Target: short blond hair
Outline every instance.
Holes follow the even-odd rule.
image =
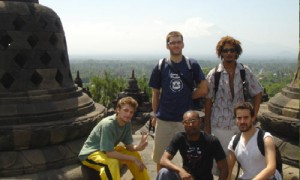
[[[138,106],[138,105],[137,101],[133,98],[128,96],[129,97],[124,97],[118,100],[117,107],[118,108],[122,108],[122,105],[123,107],[126,103],[127,104],[133,108],[134,108],[135,112],[136,110]]]
[[[166,43],[168,44],[170,40],[171,37],[181,37],[181,38],[183,42],[183,35],[178,31],[173,31],[169,32],[166,38]]]

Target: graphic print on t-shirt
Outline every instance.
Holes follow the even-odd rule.
[[[188,163],[192,166],[190,167],[195,167],[195,166],[200,159],[201,159],[202,155],[202,150],[201,152],[200,147],[189,146],[187,150],[187,155]]]
[[[169,75],[171,79],[170,84],[170,88],[173,92],[177,92],[181,91],[183,87],[183,83],[179,75],[175,73],[170,72],[170,74]]]

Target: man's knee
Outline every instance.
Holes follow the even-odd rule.
[[[139,152],[138,151],[135,151],[131,152],[130,156],[131,155],[139,159],[141,159],[141,156]]]
[[[165,175],[169,174],[170,172],[170,170],[166,168],[161,168],[158,174]]]
[[[117,167],[115,166],[119,167],[119,163],[120,164],[118,159],[110,158],[108,161],[109,166],[113,167]]]
[[[157,176],[156,180],[176,180],[180,179],[179,175],[174,171],[170,170],[166,168],[161,168]]]

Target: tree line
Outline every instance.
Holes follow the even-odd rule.
[[[158,60],[138,61],[102,60],[80,60],[74,61],[70,61],[73,80],[76,76],[76,72],[79,71],[84,87],[88,87],[91,93],[93,100],[107,107],[112,107],[112,101],[117,98],[117,94],[127,88],[127,84],[128,78],[131,78],[132,71],[134,70],[139,88],[151,97],[151,90],[148,85],[150,75],[153,68]],[[262,86],[265,88],[269,98],[273,97],[275,94],[280,92],[282,88],[288,85],[292,80],[297,67],[297,63],[290,62],[290,63],[258,62],[243,62],[243,64],[248,65],[259,80]],[[198,61],[204,73],[206,76],[210,69],[216,66],[217,62],[207,61]]]

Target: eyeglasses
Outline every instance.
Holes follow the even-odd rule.
[[[196,122],[197,121],[199,120],[197,119],[186,119],[188,120],[184,120],[183,123],[185,126],[190,126]]]
[[[231,49],[222,49],[222,53],[229,53],[227,52],[233,53],[237,51],[233,48],[229,48]]]
[[[176,45],[176,44],[180,45],[184,42],[180,41],[170,41],[166,44],[171,45]]]

